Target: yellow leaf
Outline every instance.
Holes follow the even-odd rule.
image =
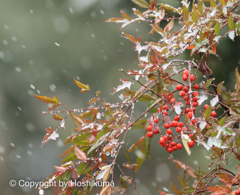
[[[187,143],[191,141],[191,140],[188,135],[184,134],[181,134],[181,136],[182,142],[187,153],[189,156],[191,153],[191,152]]]
[[[42,96],[34,95],[35,97],[46,103],[54,104],[55,103],[59,103],[58,99],[54,96],[54,99],[51,98],[46,96]]]

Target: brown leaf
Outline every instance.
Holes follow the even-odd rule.
[[[86,154],[75,145],[74,144],[74,149],[76,156],[79,160],[86,160],[87,159]]]

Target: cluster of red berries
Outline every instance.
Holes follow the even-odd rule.
[[[217,116],[217,113],[214,111],[212,111],[210,115],[210,116],[215,117]],[[208,104],[205,104],[204,107],[205,111],[209,106]]]
[[[153,123],[151,123],[148,127],[147,125],[147,130],[150,132],[147,133],[147,137],[152,138],[154,134],[158,134],[159,132],[159,131],[156,127],[153,131],[154,125],[154,122],[156,125],[159,121],[158,118],[155,118],[153,122]]]

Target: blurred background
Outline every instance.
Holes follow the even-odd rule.
[[[155,41],[159,39],[158,34],[148,35],[150,29],[148,25],[144,23],[131,25],[120,31],[120,24],[107,23],[103,21],[112,17],[121,17],[120,10],[125,11],[130,17],[135,18],[131,10],[135,6],[130,0],[69,0],[65,1],[49,0],[36,1],[28,0],[0,0],[0,122],[0,183],[1,195],[11,195],[38,194],[38,190],[25,187],[9,187],[9,179],[21,180],[41,181],[56,171],[54,167],[60,165],[61,161],[59,157],[66,148],[62,145],[66,137],[72,134],[71,129],[75,127],[68,119],[65,130],[59,129],[60,138],[56,141],[50,141],[41,148],[41,143],[45,133],[45,128],[50,127],[54,128],[59,124],[49,115],[42,115],[42,111],[49,109],[46,104],[37,99],[32,95],[44,95],[50,97],[54,95],[66,106],[71,109],[84,107],[91,96],[90,94],[82,94],[73,81],[73,77],[90,86],[93,91],[101,90],[100,97],[109,102],[119,102],[120,100],[117,95],[113,96],[111,94],[115,87],[120,84],[119,78],[127,78],[119,71],[120,67],[126,70],[138,68],[137,54],[134,50],[133,44],[122,36],[122,30],[137,37],[141,36],[143,41]],[[136,182],[142,194],[157,194],[157,188],[166,192],[171,189],[169,184],[170,180],[175,186],[180,186],[177,176],[178,172],[174,163],[168,160],[169,154],[157,144],[159,138],[153,137],[151,150],[152,160],[147,159],[136,175]],[[239,38],[237,36],[234,44],[228,37],[220,42],[221,46],[217,46],[217,52],[221,58],[211,57],[211,64],[217,83],[223,80],[225,89],[234,89],[235,79],[234,70],[240,63],[239,53],[240,49]],[[204,170],[208,169],[208,152],[199,152],[203,147],[194,147],[190,158],[184,150],[174,153],[170,156],[178,159],[195,168],[200,166]],[[143,135],[143,130],[134,130],[129,133],[126,141],[130,145]],[[157,2],[168,3],[176,7],[180,6],[180,1],[166,0],[157,0]],[[146,104],[137,104],[135,115],[146,109]],[[123,150],[117,159],[120,164],[127,161]],[[45,190],[45,194],[54,194],[53,189]],[[138,194],[133,189],[124,194]],[[136,154],[132,153],[132,161],[136,160]],[[117,176],[114,184],[119,185]],[[188,53],[181,56],[184,58],[190,54]]]

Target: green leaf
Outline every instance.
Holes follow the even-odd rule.
[[[225,0],[219,0],[222,5],[226,5]]]
[[[128,162],[131,164],[131,162],[128,151],[128,148],[127,145],[125,151]]]
[[[131,21],[130,17],[124,12],[122,10],[120,11],[123,17],[129,21]]]
[[[73,144],[80,145],[82,142],[81,141],[86,139],[87,138],[92,134],[90,133],[84,133],[86,134],[81,134],[74,138],[72,142]]]
[[[132,2],[139,6],[139,7],[144,8],[150,8],[150,5],[144,0],[132,0]]]
[[[215,0],[210,0],[210,3],[211,7],[216,7],[216,3]]]
[[[184,4],[183,9],[182,15],[185,22],[186,21],[188,20],[189,12],[188,8],[187,8]]]
[[[178,188],[171,183],[170,184],[172,189],[173,189],[176,194],[181,194],[181,192],[177,189]]]
[[[184,188],[187,187],[186,183],[184,181],[181,177],[179,173],[178,174],[178,178],[182,187]]]
[[[141,119],[139,120],[135,123],[132,125],[131,129],[144,129],[147,121],[147,119]]]
[[[209,86],[212,82],[214,79],[215,78],[210,78],[212,79],[208,79],[206,83],[206,87],[210,87]]]
[[[131,42],[136,43],[137,43],[137,41],[134,37],[134,36],[131,35],[126,33],[123,33]]]
[[[51,98],[46,96],[42,96],[34,95],[35,97],[44,102],[50,104],[54,104],[55,103],[59,104],[59,100],[54,96],[54,98]]]
[[[203,1],[198,0],[198,9],[199,13],[203,14],[201,13],[203,13],[202,2]]]
[[[138,165],[134,170],[134,172],[137,172],[138,170],[142,165],[145,160],[145,159],[147,155],[145,149],[145,145],[143,145],[141,149],[137,155],[136,164]]]
[[[233,22],[232,15],[230,13],[228,21],[228,25],[231,31],[232,30],[233,30],[234,25]]]
[[[128,189],[126,183],[126,182],[123,177],[124,176],[120,176],[120,182],[122,186],[126,189]]]
[[[240,145],[240,137],[237,137],[236,135],[235,140],[235,141],[237,149],[239,149]]]
[[[219,96],[220,92],[221,94],[222,88],[224,81],[222,81],[219,85],[218,83],[217,89],[217,93]]]
[[[219,122],[219,125],[222,126],[223,126],[226,118],[226,116],[222,118],[221,118]]]
[[[195,188],[191,187],[188,187],[184,188],[182,191],[181,189],[181,193],[188,194],[190,194],[194,192]]]
[[[109,133],[110,129],[103,129],[105,130],[101,130],[97,135],[95,139],[95,144],[101,136],[105,134]]]
[[[80,163],[80,165],[78,167],[78,173],[79,175],[83,174],[83,170],[84,170],[88,163],[89,162],[82,162],[84,163]]]
[[[235,29],[239,29],[240,27],[240,22],[235,25]]]
[[[97,102],[98,100],[98,98],[93,98],[89,100],[88,103],[88,104],[92,104]]]
[[[75,154],[74,152],[72,153],[65,158],[62,162],[63,163],[70,162],[68,161],[73,161],[78,159]]]
[[[221,91],[221,95],[225,102],[228,103],[231,98],[231,94],[230,96],[227,92],[224,91]]]
[[[78,87],[82,89],[81,92],[83,93],[89,91],[90,89],[89,85],[85,85],[82,83],[78,81],[74,78],[74,81]]]
[[[145,145],[146,153],[149,159],[151,160],[150,149],[151,144],[150,146],[151,143],[151,140],[153,139],[146,137],[145,141]]]
[[[72,119],[75,124],[79,127],[82,125],[83,121],[82,119],[74,114],[70,111],[71,112],[69,112]]]
[[[206,109],[205,114],[205,120],[206,120],[210,117],[211,113],[211,106],[210,106]]]
[[[129,153],[139,148],[145,141],[145,136],[142,137],[134,144],[130,147],[128,151]]]
[[[215,32],[216,36],[218,36],[220,32],[220,24],[217,20],[215,27]]]

